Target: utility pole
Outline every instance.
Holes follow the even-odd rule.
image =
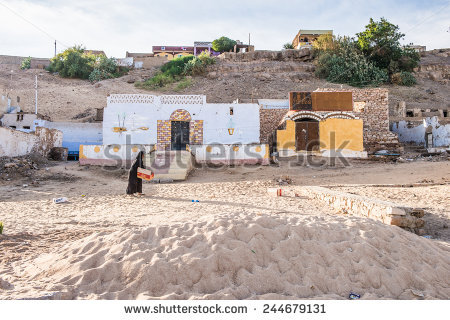
[[[37,79],[37,73],[35,76],[35,112],[36,116],[38,112],[37,111],[37,105],[38,93],[37,88],[38,90]]]
[[[54,56],[56,56],[56,41],[55,39],[54,45],[55,49],[54,50]]]
[[[249,39],[248,44],[250,47],[250,32],[249,35]]]

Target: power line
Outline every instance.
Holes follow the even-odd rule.
[[[5,3],[0,2],[0,5],[4,7],[17,16],[23,20],[30,24],[38,30],[46,35],[51,39],[56,41],[66,48],[68,48],[70,47],[58,40],[55,39],[57,38],[53,36],[41,28],[18,13],[9,7],[4,4]]]
[[[442,10],[444,9],[450,5],[450,1],[448,1],[447,4],[437,10],[432,14],[413,26],[413,27],[406,31],[407,32],[408,32],[414,29],[423,23],[430,18],[444,11]]]

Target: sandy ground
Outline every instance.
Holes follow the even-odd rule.
[[[92,167],[80,167],[75,163],[56,164],[46,171],[54,174],[54,178],[23,188],[24,181],[3,182],[0,186],[0,220],[5,224],[4,233],[0,238],[0,299],[30,298],[51,299],[205,299],[263,299],[306,298],[346,299],[351,291],[360,294],[365,299],[450,299],[450,240],[448,236],[450,162],[417,161],[399,164],[362,161],[354,161],[350,167],[341,166],[316,168],[284,162],[278,167],[241,167],[221,169],[196,169],[187,181],[173,184],[144,184],[145,198],[125,197],[126,174],[123,170],[109,171]],[[297,188],[302,185],[323,185],[426,209],[432,239],[421,237],[398,228],[364,218],[341,215],[313,199],[293,197],[272,197],[267,195],[267,187],[276,185],[275,178],[288,174],[294,183],[283,188]],[[52,197],[68,196],[68,203],[58,205],[52,204]],[[405,187],[382,187],[388,184],[405,184]],[[420,183],[420,188],[406,185]]]

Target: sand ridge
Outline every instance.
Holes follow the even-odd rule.
[[[346,299],[350,292],[357,292],[364,298],[404,299],[423,298],[447,299],[450,295],[450,268],[449,249],[397,228],[359,218],[299,216],[287,217],[234,213],[205,218],[193,223],[189,222],[108,233],[97,233],[69,244],[53,253],[41,256],[23,270],[23,275],[34,283],[49,283],[42,288],[49,292],[63,292],[63,298],[100,299],[211,299],[305,298]]]

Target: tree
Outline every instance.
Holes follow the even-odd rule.
[[[345,37],[334,39],[334,43],[332,49],[324,49],[318,57],[316,64],[316,75],[322,78],[326,78],[328,81],[338,83],[345,83],[356,87],[375,86],[387,81],[388,77],[386,71],[375,66],[373,62],[369,61],[359,50],[357,45],[353,39]]]
[[[399,27],[389,22],[384,17],[379,21],[375,21],[371,18],[369,23],[364,31],[360,33],[357,33],[357,41],[359,48],[367,58],[375,64],[379,68],[387,70],[390,75],[397,72],[404,71],[412,71],[418,64],[420,58],[419,55],[409,48],[404,48],[400,45],[400,41],[406,35],[399,31]]]
[[[293,47],[292,43],[288,43],[290,42],[286,43],[283,45],[283,49],[294,49],[294,45]]]
[[[65,77],[87,79],[92,71],[94,70],[94,65],[97,58],[93,55],[87,54],[83,51],[86,50],[81,46],[75,46],[65,50],[65,51],[52,58],[48,70],[52,72],[58,72],[60,76]]]
[[[227,52],[233,49],[234,47],[237,43],[236,41],[224,36],[214,40],[212,43],[212,47],[214,51],[219,52]]]

